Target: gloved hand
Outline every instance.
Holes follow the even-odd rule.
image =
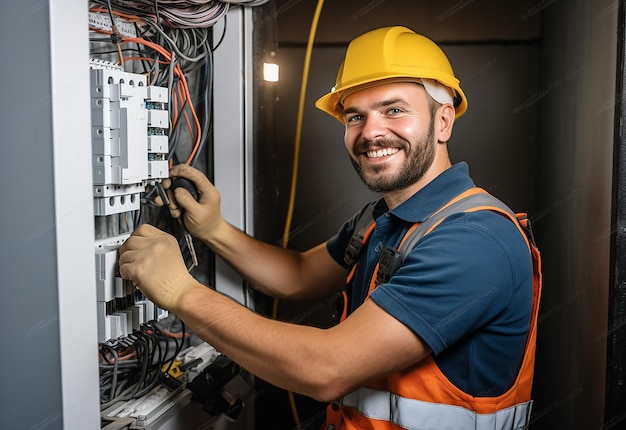
[[[170,178],[183,177],[193,182],[196,188],[198,196],[198,201],[183,187],[176,188],[172,191],[171,187],[172,183],[171,179],[164,179],[163,184],[167,190],[170,200],[170,212],[175,219],[182,216],[185,227],[191,235],[210,245],[211,239],[218,228],[225,222],[220,212],[220,194],[201,171],[185,164],[180,164],[173,167],[170,171]]]
[[[189,273],[185,265],[177,240],[172,236],[149,224],[144,224],[137,228],[119,249],[119,271],[122,277],[132,282],[149,299],[161,308],[175,313],[181,298],[191,288],[196,288],[199,284]]]

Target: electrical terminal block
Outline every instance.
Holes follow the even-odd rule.
[[[163,159],[162,157],[150,157],[148,161],[148,172],[150,177],[155,178],[167,178],[169,174],[169,168],[167,159]]]
[[[110,17],[107,15],[93,12],[89,12],[88,19],[89,27],[107,31],[112,31],[112,23]],[[127,37],[134,38],[138,37],[137,36],[135,27],[132,22],[128,22],[121,18],[115,16],[115,23],[120,34]]]
[[[140,206],[141,195],[138,193],[136,194],[124,194],[116,196],[112,196],[104,198],[94,197],[94,215],[99,216],[104,216],[117,214],[139,210]]]
[[[115,286],[116,280],[115,274],[117,262],[117,249],[105,248],[95,250],[96,279],[97,297],[98,302],[103,302],[105,303],[114,300],[116,296]]]
[[[169,102],[168,92],[167,88],[163,87],[153,86],[149,86],[147,92],[146,104],[150,104],[147,109],[166,109],[166,106]]]
[[[169,101],[167,88],[152,86],[147,87],[147,96],[145,102],[148,115],[148,174],[150,178],[167,178],[169,175],[168,154],[169,148],[169,139],[168,134],[170,117],[169,119],[168,105]]]
[[[120,315],[108,315],[107,310],[107,303],[99,301],[97,303],[98,333],[98,342],[105,342],[110,339],[115,339],[123,335],[121,328]]]
[[[105,251],[119,248],[128,238],[130,235],[130,233],[124,233],[120,234],[102,238],[95,241],[95,246],[96,252],[100,250],[101,251]]]
[[[164,110],[148,109],[147,114],[148,133],[152,132],[152,134],[158,134],[164,132],[155,132],[154,129],[167,129],[169,121],[168,111]]]
[[[129,323],[128,318],[128,314],[124,312],[116,312],[108,316],[113,317],[117,320],[119,325],[119,329],[117,335],[112,338],[123,337],[121,336],[126,336],[132,332],[132,330],[129,331],[129,325],[132,329],[132,322]]]
[[[123,71],[123,66],[117,63],[110,61],[97,58],[90,58],[89,63],[89,69],[105,69]]]
[[[169,317],[169,312],[166,310],[157,307],[155,308],[157,313],[156,318],[157,321],[161,321]]]
[[[163,161],[167,161],[168,156],[167,151],[169,140],[168,136],[160,133],[163,130],[159,129],[153,129],[151,133],[148,136],[148,161],[158,160]]]
[[[120,185],[97,185],[93,187],[94,203],[94,214],[97,216],[104,216],[139,210],[140,206],[141,194],[145,189],[144,183]]]
[[[142,300],[136,300],[135,305],[142,308],[140,312],[143,314],[143,319],[142,323],[153,320],[161,321],[169,316],[169,312],[157,307],[154,303],[147,299],[143,298]]]
[[[99,341],[102,342],[122,336],[126,336],[139,329],[140,325],[150,320],[162,317],[162,311],[149,301],[128,282],[117,275],[117,266],[118,252],[117,248],[102,247],[95,250],[96,279],[98,310],[98,325]]]

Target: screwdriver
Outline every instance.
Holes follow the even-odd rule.
[[[198,260],[191,234],[187,230],[183,221],[183,216],[181,216],[177,219],[183,231],[183,236],[187,248],[191,257],[191,264],[186,267],[189,272],[193,268],[198,266]],[[174,180],[173,179],[171,189],[173,190],[178,187],[181,186],[189,190],[193,197],[197,200],[197,193],[192,182],[183,178],[178,178]],[[156,185],[157,191],[162,200],[164,205],[169,206],[170,201],[164,188],[163,187],[161,182],[157,182]],[[183,184],[183,181],[179,180],[184,179],[190,184]]]

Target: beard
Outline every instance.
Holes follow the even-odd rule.
[[[435,156],[434,127],[434,122],[432,119],[427,134],[416,140],[413,145],[403,139],[387,139],[372,141],[364,140],[355,146],[354,152],[355,156],[350,158],[355,170],[368,189],[375,192],[387,193],[403,189],[413,184],[423,177],[432,164]],[[357,154],[361,154],[365,151],[374,146],[379,148],[396,147],[406,152],[406,160],[396,173],[389,175],[377,175],[380,171],[384,170],[385,166],[370,167],[371,172],[367,173],[359,163]]]

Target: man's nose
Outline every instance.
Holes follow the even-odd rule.
[[[370,141],[374,141],[380,137],[384,137],[387,133],[386,122],[381,116],[377,115],[368,115],[364,122],[362,130],[362,138]]]

